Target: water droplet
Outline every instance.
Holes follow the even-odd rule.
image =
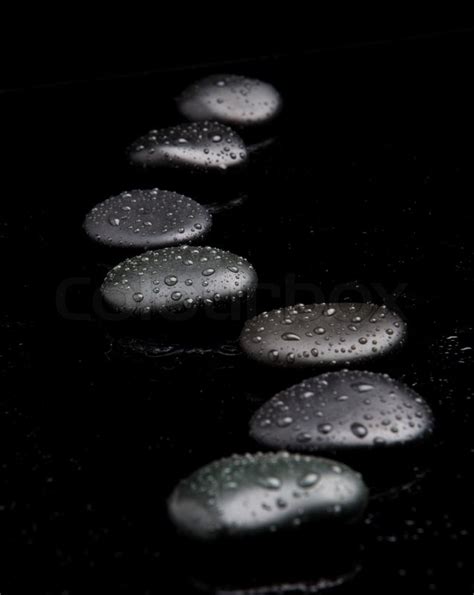
[[[277,425],[280,427],[286,427],[292,424],[293,422],[293,418],[288,416],[286,417],[281,418],[277,421]]]
[[[312,438],[311,434],[307,432],[299,432],[296,438],[299,443],[306,443],[311,442]]]
[[[298,335],[297,334],[288,332],[281,335],[281,338],[286,341],[300,341],[301,339],[302,338]]]
[[[319,479],[319,475],[315,473],[308,473],[298,481],[298,485],[302,488],[308,488],[312,487],[317,483]]]
[[[169,286],[173,286],[177,284],[178,280],[176,276],[172,275],[168,275],[165,279],[165,284]]]
[[[370,384],[362,382],[357,382],[359,383],[355,383],[351,384],[351,387],[355,390],[360,393],[362,393],[370,391],[374,389],[374,386]]]
[[[270,476],[268,477],[260,478],[259,480],[259,484],[263,487],[267,489],[275,490],[279,490],[281,486],[281,480],[276,477]]]
[[[333,426],[329,423],[325,423],[323,424],[319,424],[317,427],[319,432],[323,434],[327,434],[331,432],[333,428]]]
[[[356,422],[351,425],[351,430],[354,435],[359,438],[363,438],[367,436],[368,432],[367,428],[362,424]]]

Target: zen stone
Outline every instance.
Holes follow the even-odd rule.
[[[272,85],[258,80],[236,75],[212,75],[198,81],[185,89],[177,99],[177,104],[179,112],[190,120],[216,120],[238,128],[247,128],[265,125],[273,121],[280,112],[282,103],[280,95]]]
[[[238,134],[228,127],[218,122],[208,122],[204,121],[179,125],[159,130],[153,130],[133,143],[129,149],[129,157],[132,163],[145,168],[170,168],[200,172],[219,172],[239,170],[247,163],[247,151],[243,141]]]
[[[247,299],[256,291],[257,277],[252,265],[243,258],[226,251],[210,247],[201,247],[179,246],[150,251],[126,260],[116,266],[108,273],[101,287],[101,292],[106,304],[114,310],[132,315],[177,313],[207,306],[212,307]]]
[[[350,450],[364,450],[382,447],[393,447],[417,444],[427,440],[433,432],[434,420],[430,408],[418,394],[407,386],[385,374],[357,371],[343,370],[324,374],[306,380],[280,392],[259,408],[250,421],[250,434],[257,443],[270,449],[285,449],[310,453],[327,452],[341,453]]]
[[[207,233],[211,226],[211,216],[207,209],[190,198],[173,192],[156,189],[149,190],[134,190],[109,198],[92,209],[86,217],[84,224],[85,231],[90,238],[102,244],[114,247],[141,248],[156,248],[192,242]]]
[[[346,366],[356,362],[367,361],[386,354],[402,344],[405,338],[406,326],[402,319],[395,313],[388,310],[386,306],[381,306],[369,303],[330,303],[326,304],[299,305],[263,313],[246,322],[240,338],[240,343],[243,350],[250,358],[267,365],[289,367]]]
[[[312,524],[333,527],[352,524],[362,516],[367,503],[368,491],[360,475],[345,465],[331,460],[282,452],[278,453],[237,455],[216,461],[198,470],[178,484],[171,495],[168,504],[169,516],[178,529],[189,537],[205,541],[211,541],[223,538],[250,537],[288,529],[296,530],[301,526]]]

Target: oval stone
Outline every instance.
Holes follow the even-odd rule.
[[[282,104],[280,93],[271,85],[259,80],[236,75],[211,75],[196,82],[184,90],[177,99],[177,106],[180,113],[190,120],[216,120],[240,128],[244,128],[265,125],[273,121],[280,112]]]
[[[191,242],[207,233],[211,226],[211,216],[205,207],[186,196],[173,192],[156,189],[148,190],[132,190],[107,199],[93,208],[85,218],[84,229],[88,236],[95,241],[113,247],[144,248],[157,248]]]
[[[215,172],[232,171],[242,168],[247,163],[247,151],[244,143],[240,136],[230,128],[218,122],[208,122],[204,121],[179,125],[159,130],[153,130],[133,143],[127,152],[132,163],[145,168],[154,168],[159,167],[184,169],[201,172]]]
[[[387,375],[363,371],[344,370],[323,374],[306,380],[280,392],[258,409],[250,421],[250,434],[257,443],[271,449],[284,449],[310,453],[326,452],[341,453],[348,450],[365,450],[377,447],[393,447],[420,443],[431,436],[434,424],[433,415],[428,405],[417,393],[401,382],[393,379]]]
[[[175,313],[207,306],[212,307],[249,298],[255,291],[257,283],[257,276],[251,264],[243,258],[226,251],[210,247],[192,247],[184,245],[147,252],[124,261],[113,268],[107,275],[101,287],[101,292],[106,304],[114,310],[132,315]]]
[[[345,465],[334,461],[310,456],[292,455],[285,452],[278,453],[237,455],[216,461],[198,470],[178,484],[171,495],[168,504],[169,516],[180,531],[192,538],[209,541],[218,539],[261,535],[285,529],[294,529],[307,524],[327,525],[331,527],[351,524],[360,518],[367,504],[368,491],[360,475]]]
[[[246,322],[240,338],[241,347],[248,356],[259,362],[274,366],[294,367],[347,366],[357,362],[365,361],[384,355],[403,343],[406,332],[406,325],[400,317],[386,307],[368,303],[329,303],[325,304],[297,305],[262,313]]]

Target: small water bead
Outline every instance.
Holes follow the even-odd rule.
[[[282,339],[286,341],[300,341],[301,339],[302,338],[298,335],[294,333],[283,333],[282,335]]]
[[[279,490],[281,487],[281,481],[276,477],[265,477],[259,479],[259,484],[263,487],[267,489],[274,490]]]
[[[250,422],[250,433],[255,442],[268,448],[307,452],[342,452],[349,449],[364,449],[373,448],[375,438],[383,439],[384,447],[395,447],[418,444],[427,441],[433,432],[434,422],[432,413],[425,401],[410,388],[386,375],[369,372],[343,370],[313,377],[282,391],[261,406],[255,413]],[[280,417],[282,409],[293,421],[291,426],[283,427],[274,422]],[[264,428],[258,423],[264,418],[269,422]],[[370,400],[365,396],[370,393]]]
[[[142,293],[138,292],[137,292],[133,294],[133,298],[135,302],[142,302],[144,297]]]
[[[173,286],[177,284],[178,280],[178,279],[176,276],[172,275],[168,275],[165,279],[165,284],[169,286]]]
[[[320,476],[316,473],[308,473],[298,481],[298,485],[302,488],[310,488],[314,486],[318,481]]]
[[[299,432],[296,438],[298,442],[302,443],[309,442],[312,440],[312,436],[310,433],[306,432]]]
[[[351,425],[351,430],[356,437],[360,438],[364,438],[367,436],[368,432],[367,428],[362,424],[357,422],[352,424]]]
[[[319,424],[317,427],[318,431],[323,434],[329,434],[333,429],[333,428],[332,424],[328,423],[323,423],[325,424]]]
[[[356,382],[351,385],[351,387],[355,390],[360,393],[363,393],[374,390],[374,386],[371,384],[366,383],[362,382]]]

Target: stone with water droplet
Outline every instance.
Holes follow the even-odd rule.
[[[396,313],[390,311],[387,307],[368,303],[332,303],[328,304],[296,305],[261,314],[247,321],[240,337],[241,347],[248,356],[259,362],[274,366],[295,367],[322,367],[347,366],[363,361],[367,361],[387,354],[404,343],[406,332],[406,325]],[[262,338],[256,345],[251,338],[257,334]]]
[[[322,452],[342,453],[348,450],[365,450],[412,445],[426,441],[432,435],[434,424],[433,416],[429,407],[417,393],[399,381],[392,379],[388,375],[352,370],[341,370],[320,375],[303,381],[279,393],[259,408],[250,421],[250,434],[257,443],[268,448],[317,453]],[[292,420],[292,424],[283,426],[279,423],[282,411]]]
[[[178,109],[188,120],[216,120],[238,128],[259,127],[271,123],[279,115],[282,105],[280,94],[273,86],[260,80],[234,75],[211,75],[196,82],[184,90],[176,100]]]
[[[132,144],[128,150],[129,159],[133,164],[146,168],[168,168],[201,172],[218,172],[239,170],[247,163],[247,151],[244,143],[240,136],[230,128],[218,122],[205,122],[183,124],[157,131],[152,131]]]
[[[112,310],[135,316],[151,316],[155,314],[167,315],[182,313],[190,314],[200,308],[221,308],[228,304],[236,304],[251,297],[256,289],[257,277],[252,265],[243,258],[226,251],[210,247],[198,247],[184,245],[146,252],[122,262],[113,268],[107,275],[101,287],[101,293],[106,303]],[[203,269],[203,258],[207,268]],[[141,296],[140,300],[136,299],[137,294]]]
[[[243,537],[253,537],[283,530],[298,531],[298,527],[312,524],[339,527],[351,524],[362,516],[367,503],[368,491],[360,475],[347,466],[330,460],[309,456],[291,455],[285,452],[278,453],[237,455],[216,461],[198,470],[178,484],[171,495],[168,504],[169,517],[181,532],[192,538],[205,541]]]
[[[205,207],[188,197],[174,192],[160,190],[156,188],[149,190],[133,190],[111,197],[94,207],[87,215],[84,222],[84,230],[90,238],[97,242],[111,247],[139,249],[162,247],[192,242],[204,236],[211,228],[211,215]]]

